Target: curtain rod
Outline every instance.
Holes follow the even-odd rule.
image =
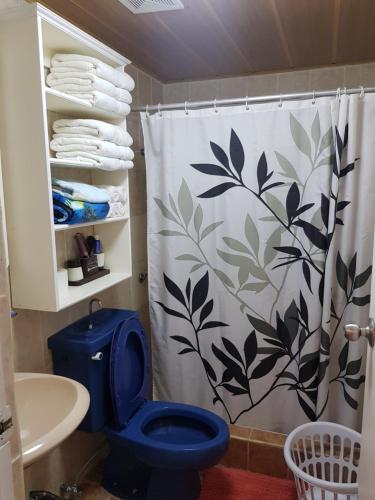
[[[132,109],[133,112],[159,111],[174,110],[185,110],[214,107],[219,107],[231,105],[248,105],[257,103],[280,102],[293,100],[316,99],[314,98],[324,97],[339,96],[343,94],[358,94],[375,93],[375,87],[361,87],[346,89],[347,88],[321,91],[314,91],[298,93],[282,94],[238,98],[203,101],[184,102],[167,104],[147,105],[143,105],[137,106]]]

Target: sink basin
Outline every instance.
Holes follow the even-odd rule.
[[[25,468],[40,458],[64,440],[76,429],[83,419],[88,409],[90,400],[89,394],[85,387],[76,381],[63,377],[48,374],[30,373],[15,373],[15,393],[16,405],[20,427],[23,463]]]

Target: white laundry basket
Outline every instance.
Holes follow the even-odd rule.
[[[284,448],[284,454],[286,462],[289,468],[293,472],[299,500],[358,500],[358,468],[360,455],[361,437],[359,433],[340,425],[326,422],[316,422],[302,425],[297,428],[288,436]]]

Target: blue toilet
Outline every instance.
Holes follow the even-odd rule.
[[[48,343],[53,355],[54,370],[56,374],[72,378],[82,383],[89,391],[91,400],[89,410],[79,429],[91,432],[104,430],[112,449],[105,463],[102,484],[110,493],[127,500],[196,500],[200,492],[200,480],[199,471],[217,464],[226,450],[229,439],[228,427],[224,420],[211,412],[194,406],[170,402],[147,401],[149,379],[149,362],[146,336],[136,312],[112,309],[103,309],[78,321],[49,338]]]

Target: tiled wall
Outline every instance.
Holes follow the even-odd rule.
[[[115,307],[130,308],[138,310],[145,328],[149,332],[148,301],[148,292],[147,281],[141,285],[138,280],[138,273],[147,271],[147,251],[146,238],[147,232],[146,209],[146,185],[144,157],[138,154],[143,145],[138,114],[133,114],[128,117],[127,123],[128,129],[134,140],[135,164],[129,175],[132,236],[133,277],[117,286],[98,295],[105,307]],[[52,361],[47,345],[47,338],[58,330],[88,313],[88,299],[66,310],[56,313],[50,313],[35,311],[17,310],[17,316],[13,320],[13,332],[15,371],[52,372]],[[61,445],[44,458],[25,470],[25,478],[26,490],[45,489],[57,493],[62,481],[74,482],[85,463],[104,447],[104,437],[100,434],[81,433],[77,431]],[[129,67],[129,71],[137,83],[133,96],[135,106],[138,102],[159,102],[162,98],[162,84],[136,68]]]
[[[286,437],[284,434],[275,433],[256,429],[237,426],[230,426],[230,442],[229,447],[225,455],[221,461],[222,466],[223,465],[281,478],[291,478],[292,474],[289,471],[284,459],[283,449]]]
[[[220,99],[274,94],[333,89],[339,87],[371,86],[375,85],[375,63],[346,66],[336,66],[306,70],[241,77],[216,79],[199,81],[172,83],[164,86],[164,102],[168,103],[190,101]]]

